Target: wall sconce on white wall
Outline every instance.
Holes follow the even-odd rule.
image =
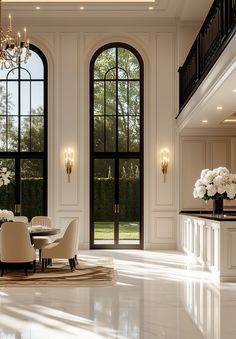
[[[166,181],[166,177],[169,161],[169,151],[168,149],[165,149],[161,150],[161,169],[164,176],[164,184]]]
[[[68,182],[70,182],[70,173],[71,175],[74,159],[74,153],[72,149],[69,148],[65,150],[65,164],[66,172],[68,176]]]

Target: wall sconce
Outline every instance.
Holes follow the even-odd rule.
[[[72,168],[74,160],[74,153],[72,149],[69,148],[65,150],[65,164],[66,172],[68,176],[68,182],[70,182],[70,175],[72,171]]]
[[[168,149],[165,149],[161,150],[161,169],[164,176],[164,184],[166,181],[166,177],[169,161],[169,153]]]

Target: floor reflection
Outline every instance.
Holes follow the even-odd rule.
[[[202,270],[200,266],[180,252],[135,251],[95,251],[81,252],[80,256],[107,256],[114,257],[118,272],[118,279],[116,287],[70,288],[0,288],[0,339],[36,339],[40,338],[51,339],[92,338],[143,339],[235,339],[236,335],[236,284],[223,283],[219,285],[214,282],[210,273]]]

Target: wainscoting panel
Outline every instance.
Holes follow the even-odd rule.
[[[157,212],[152,214],[151,236],[150,247],[153,249],[176,249],[176,215],[174,212],[171,214],[167,212]]]

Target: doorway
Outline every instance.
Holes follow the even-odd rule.
[[[90,248],[143,248],[143,243],[143,64],[142,59],[138,52],[129,45],[121,43],[116,43],[103,46],[93,56],[90,66],[90,173]]]

